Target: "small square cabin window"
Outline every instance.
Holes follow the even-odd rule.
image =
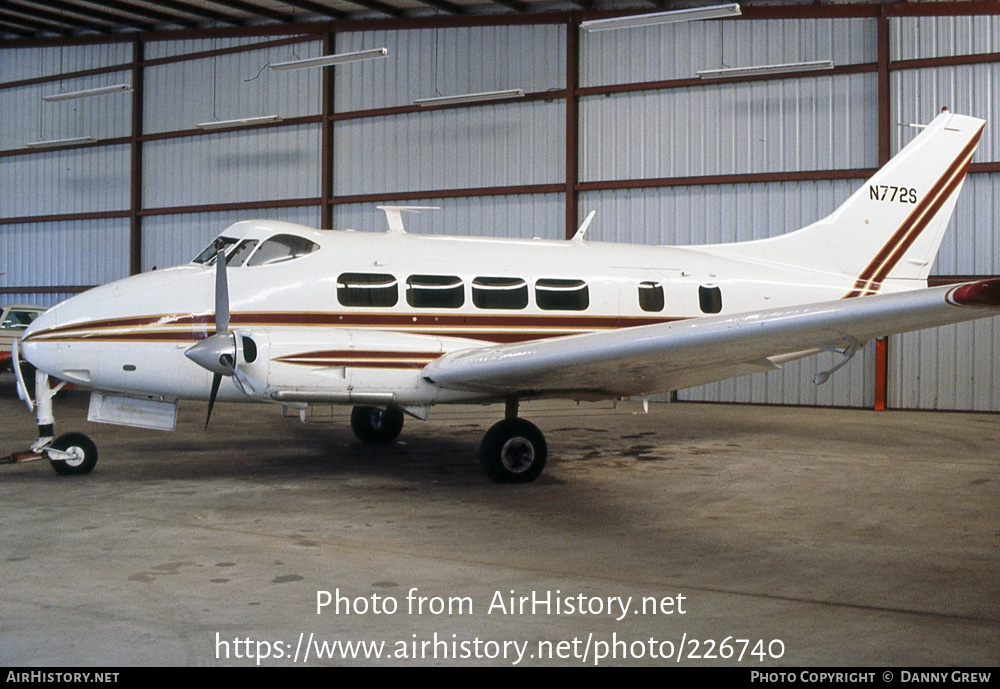
[[[526,281],[520,278],[490,277],[476,277],[472,283],[472,296],[474,305],[478,308],[487,309],[525,309],[528,303],[528,287]]]
[[[721,289],[716,286],[699,286],[699,302],[702,312],[709,314],[716,314],[721,312],[722,308],[722,300]]]
[[[369,307],[388,307],[395,306],[398,300],[398,281],[393,275],[387,274],[355,273],[342,273],[337,280],[337,297],[341,305],[346,306]]]
[[[638,296],[640,308],[644,311],[651,312],[661,312],[664,308],[665,302],[663,286],[659,282],[649,281],[644,281],[639,284],[638,289]]]
[[[588,286],[583,280],[565,279],[539,279],[535,284],[535,297],[537,306],[544,310],[566,310],[579,311],[586,310],[589,306],[589,293]]]
[[[464,284],[458,276],[414,275],[407,279],[406,299],[410,306],[420,308],[460,308],[464,303]]]

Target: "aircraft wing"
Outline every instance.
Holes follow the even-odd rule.
[[[970,283],[723,316],[699,318],[513,344],[492,345],[449,353],[428,364],[421,373],[425,380],[440,387],[479,392],[492,396],[542,396],[619,397],[655,394],[712,382],[739,375],[778,368],[781,362],[829,349],[860,345],[873,338],[1000,314],[1000,278]]]

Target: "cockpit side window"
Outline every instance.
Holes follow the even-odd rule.
[[[213,265],[217,251],[217,243],[221,241],[223,245],[228,252],[232,245],[236,244],[238,240],[230,237],[221,236],[213,240],[192,262],[200,264]]]
[[[246,265],[251,266],[269,265],[294,259],[312,253],[320,248],[318,244],[307,239],[293,235],[276,235],[263,242],[257,249]]]
[[[252,239],[248,240],[244,240],[238,244],[235,248],[227,252],[227,267],[235,267],[242,266],[258,244],[258,240]]]

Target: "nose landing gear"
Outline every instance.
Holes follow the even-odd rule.
[[[25,382],[28,377],[17,359],[19,344],[15,349],[15,371],[18,376],[18,393],[32,411],[36,414],[39,436],[32,444],[30,451],[19,452],[0,458],[0,464],[9,463],[19,463],[47,458],[55,472],[62,475],[81,475],[90,473],[96,465],[98,458],[98,452],[95,443],[86,435],[79,433],[68,433],[53,439],[54,418],[52,400],[65,384],[61,383],[54,388],[50,384],[48,375],[40,371],[34,371],[35,398],[32,400]]]

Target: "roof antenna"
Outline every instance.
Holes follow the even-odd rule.
[[[585,234],[596,214],[596,210],[592,210],[587,216],[577,231],[571,239],[571,241],[578,241],[582,242]]]
[[[421,210],[437,210],[441,207],[421,206],[399,206],[383,205],[376,208],[385,212],[389,228],[388,233],[394,233],[405,234],[402,218],[402,212],[418,212]]]

